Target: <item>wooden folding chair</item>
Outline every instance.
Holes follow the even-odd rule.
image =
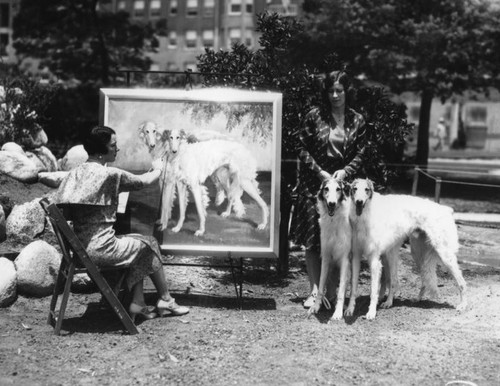
[[[92,262],[82,244],[68,224],[66,219],[58,207],[44,198],[40,202],[48,217],[52,225],[63,255],[56,283],[52,297],[48,319],[48,323],[54,327],[54,333],[59,336],[62,325],[70,293],[71,285],[74,274],[85,272],[94,281],[102,295],[107,301],[127,331],[131,334],[136,334],[139,332],[129,315],[122,304],[118,299],[117,292],[113,291],[109,284],[104,278],[102,272],[109,271],[123,270],[122,280],[129,268],[126,266],[99,268]],[[58,314],[56,311],[57,302],[62,289],[62,297]],[[115,289],[119,291],[122,281],[120,279]]]

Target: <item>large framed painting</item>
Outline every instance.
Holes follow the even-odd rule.
[[[245,257],[277,257],[279,240],[280,166],[282,97],[281,93],[218,88],[209,88],[190,90],[162,89],[123,89],[105,88],[100,93],[100,123],[111,127],[116,131],[119,150],[114,166],[135,173],[145,173],[154,166],[162,165],[162,175],[158,183],[138,191],[129,193],[126,205],[131,231],[158,237],[164,253],[191,255]]]

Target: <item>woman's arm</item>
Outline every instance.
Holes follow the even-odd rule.
[[[355,138],[352,145],[357,147],[356,148],[352,150],[356,152],[354,156],[350,162],[342,169],[346,172],[346,177],[350,177],[356,174],[362,167],[364,162],[366,162],[365,155],[365,149],[366,143],[365,139],[366,135],[366,126],[364,118],[361,114],[356,113],[353,124],[354,130],[356,130]],[[362,147],[358,149],[357,145],[361,143]]]

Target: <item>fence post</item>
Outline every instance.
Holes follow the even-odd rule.
[[[413,184],[412,189],[412,195],[415,196],[417,192],[418,181],[420,169],[417,165],[414,170]]]
[[[441,183],[442,181],[441,177],[436,177],[435,195],[435,202],[439,203],[440,199]]]

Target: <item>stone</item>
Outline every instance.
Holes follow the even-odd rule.
[[[17,271],[17,289],[19,294],[35,297],[42,297],[51,295],[55,284],[62,256],[53,246],[42,240],[37,240],[27,245],[20,253],[14,261]]]
[[[52,172],[57,171],[58,169],[58,165],[56,157],[53,154],[48,148],[44,146],[40,146],[39,148],[33,149],[30,151],[40,160],[44,167],[43,171]]]
[[[66,171],[56,171],[54,172],[40,172],[38,175],[38,181],[43,184],[50,187],[57,188],[65,177],[67,176],[68,172]]]
[[[75,168],[81,164],[87,161],[88,155],[83,146],[84,145],[76,145],[69,149],[63,158],[58,160],[59,171],[67,171],[71,170]]]
[[[18,144],[14,142],[5,142],[7,143],[3,144],[1,150],[4,151],[11,151],[16,152],[20,154],[24,154],[24,151],[22,147]]]
[[[43,232],[45,228],[46,219],[44,210],[39,203],[39,199],[34,200],[20,205],[15,205],[6,221],[6,228],[7,238],[11,235],[22,236],[26,236],[33,238]]]
[[[86,273],[79,273],[74,275],[72,282],[71,289],[73,292],[80,293],[90,293],[95,291],[96,287],[94,283]]]
[[[30,183],[36,182],[38,177],[38,169],[37,165],[24,154],[16,151],[0,151],[0,172],[20,181]]]
[[[0,257],[0,307],[6,307],[12,304],[16,300],[17,296],[17,274],[15,265],[12,261],[4,257]]]
[[[1,242],[5,241],[7,236],[6,233],[6,218],[3,207],[4,206],[0,205],[0,242]]]

